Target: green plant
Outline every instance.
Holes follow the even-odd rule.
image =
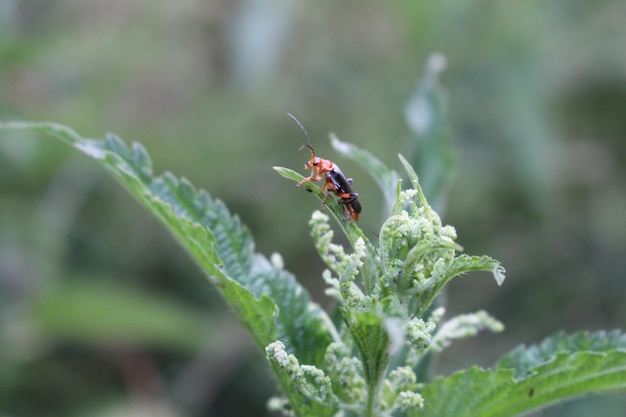
[[[502,324],[482,310],[443,321],[444,309],[437,305],[437,296],[451,279],[473,270],[491,271],[499,285],[504,281],[504,268],[490,257],[461,255],[454,228],[443,224],[426,199],[412,165],[399,156],[411,184],[404,190],[398,174],[387,168],[371,154],[333,138],[335,149],[363,163],[374,175],[387,201],[388,215],[381,227],[377,244],[371,242],[356,224],[347,221],[339,204],[329,199],[328,210],[352,245],[350,250],[334,243],[328,215],[315,211],[310,223],[317,250],[329,269],[323,273],[328,295],[337,299],[341,320],[333,321],[308,295],[291,274],[283,269],[281,257],[275,254],[269,259],[255,252],[251,234],[222,202],[169,173],[154,177],[149,156],[139,143],[129,148],[113,134],[102,140],[85,139],[67,127],[49,123],[4,123],[1,128],[28,129],[54,136],[104,165],[139,202],[162,222],[207,274],[266,356],[284,395],[271,401],[271,406],[297,416],[516,416],[575,396],[622,391],[626,389],[626,336],[619,332],[552,336],[537,346],[521,346],[499,360],[493,369],[471,368],[429,381],[420,370],[428,364],[429,355],[439,352],[456,339],[472,336],[482,329],[501,331]],[[304,177],[288,168],[274,167],[280,175],[296,182]],[[324,195],[318,185],[307,183],[307,187],[321,199]]]

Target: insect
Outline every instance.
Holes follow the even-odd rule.
[[[311,169],[311,175],[296,184],[297,188],[310,181],[320,181],[324,175],[325,182],[322,188],[324,195],[321,206],[324,210],[329,193],[332,192],[339,198],[339,204],[342,206],[348,222],[359,220],[359,216],[362,210],[362,207],[358,199],[358,194],[351,190],[352,179],[345,176],[338,166],[331,161],[317,157],[311,144],[310,136],[298,119],[290,113],[287,113],[298,125],[305,134],[308,142],[300,148],[308,147],[311,152],[311,159],[304,165],[305,169]]]

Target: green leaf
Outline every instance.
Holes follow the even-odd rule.
[[[366,415],[371,415],[376,406],[375,402],[378,400],[381,383],[390,361],[390,355],[389,351],[390,341],[389,334],[385,329],[382,322],[379,318],[367,313],[360,314],[353,317],[347,309],[342,308],[354,343],[359,353],[363,367],[363,372],[368,389],[367,394]]]
[[[428,286],[422,289],[417,294],[418,305],[417,315],[422,315],[447,283],[454,278],[471,271],[485,271],[492,272],[497,283],[501,285],[505,278],[504,269],[498,261],[486,256],[472,256],[461,254],[453,259],[451,263],[446,267],[444,271],[428,283]]]
[[[179,179],[169,173],[153,178],[151,161],[145,149],[136,142],[130,149],[114,135],[107,135],[105,140],[84,139],[68,127],[50,123],[16,123],[0,124],[0,128],[27,129],[51,135],[74,147],[104,165],[131,193],[145,208],[158,218],[201,267],[228,302],[241,322],[251,333],[256,342],[262,350],[270,343],[278,339],[284,342],[288,351],[297,356],[302,363],[318,366],[322,363],[326,346],[337,336],[334,327],[324,311],[316,304],[311,302],[307,292],[297,283],[292,275],[283,269],[278,260],[273,262],[254,252],[254,244],[249,232],[236,216],[231,215],[223,203],[210,197],[206,192],[197,190],[185,179]]]
[[[439,82],[440,75],[445,68],[445,57],[439,54],[435,54],[430,57],[426,65],[425,72],[405,108],[405,117],[412,134],[412,146],[409,159],[420,175],[422,185],[425,194],[435,207],[439,207],[443,189],[447,182],[452,168],[453,154],[450,144],[450,139],[447,110],[446,95]]]
[[[546,339],[539,344],[528,347],[522,345],[500,359],[495,367],[500,368],[510,368],[515,369],[515,377],[519,379],[529,374],[532,368],[550,360],[555,352],[573,352],[580,351],[609,352],[613,350],[626,349],[626,335],[619,331],[605,332],[602,331],[595,333],[580,332],[572,335],[568,335],[562,332],[556,334],[551,337]]]
[[[518,348],[500,360],[495,370],[473,367],[444,378],[440,378],[427,385],[422,394],[425,400],[424,410],[412,410],[408,416],[503,417],[521,415],[553,404],[584,395],[618,392],[626,390],[626,336],[618,332],[606,333],[600,332],[595,334],[580,333],[569,336],[559,334],[548,339],[536,346]]]

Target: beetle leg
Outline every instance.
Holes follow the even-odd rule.
[[[321,208],[323,210],[325,209],[326,203],[329,193],[329,188],[327,183],[326,182],[322,188],[322,189],[324,193],[324,198],[322,199]]]
[[[306,183],[314,180],[313,176],[308,176],[310,177],[305,178],[296,184],[296,187],[300,187],[304,184]]]
[[[340,203],[343,209],[347,222],[350,223],[354,220],[352,219],[358,219],[358,214],[356,218],[355,216],[352,209],[351,211],[351,207],[347,201],[341,200]]]
[[[305,178],[296,184],[296,187],[300,187],[304,184],[311,181],[318,181],[321,179],[322,175],[321,173],[315,170],[312,170],[311,174],[309,177]]]
[[[353,221],[358,221],[359,219],[359,214],[355,209],[355,208],[351,203],[350,201],[344,200],[339,201],[343,208],[345,216],[346,216],[346,220],[350,223]]]

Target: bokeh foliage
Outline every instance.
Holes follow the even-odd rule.
[[[308,156],[297,149],[305,139],[284,113],[294,112],[312,134],[318,154],[336,160],[353,179],[364,209],[361,223],[365,230],[379,230],[382,197],[359,166],[335,153],[326,138],[329,130],[393,165],[396,152],[408,153],[411,134],[402,114],[428,56],[437,50],[447,56],[448,68],[442,75],[454,157],[450,182],[441,204],[471,253],[489,253],[506,264],[510,281],[493,291],[489,282],[474,295],[462,280],[452,285],[446,301],[451,314],[483,307],[506,323],[506,333],[471,340],[445,356],[439,367],[444,374],[472,363],[488,364],[518,342],[534,343],[553,331],[624,327],[626,312],[623,291],[626,239],[624,183],[626,80],[626,4],[618,0],[491,3],[487,1],[308,2],[283,0],[83,1],[0,0],[0,119],[55,120],[96,138],[109,130],[140,141],[150,149],[157,171],[172,170],[225,201],[252,231],[262,253],[281,252],[288,267],[323,305],[331,302],[321,294],[320,265],[305,225],[317,203],[307,194],[288,185],[271,171],[273,164],[299,169]],[[138,397],[160,398],[151,404],[172,415],[264,415],[264,401],[271,389],[265,366],[219,300],[175,242],[102,172],[54,143],[3,133],[0,155],[0,411],[21,415],[117,415]],[[622,400],[605,398],[556,409],[563,415],[610,415]],[[166,313],[171,322],[150,314],[154,328],[135,313],[106,315],[134,303]],[[184,339],[178,319],[198,332]],[[135,301],[114,297],[120,291]]]

